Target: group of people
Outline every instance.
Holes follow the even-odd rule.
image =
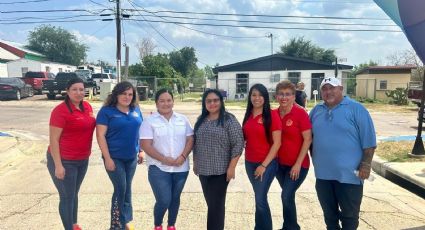
[[[317,195],[322,208],[327,229],[351,229],[357,229],[363,189],[363,180],[369,177],[376,141],[373,123],[369,114],[363,106],[343,94],[343,86],[338,78],[328,77],[322,80],[320,87],[323,102],[314,107],[309,116],[304,108],[295,102],[297,91],[295,84],[285,80],[276,85],[276,99],[279,103],[279,108],[271,109],[268,89],[263,84],[254,84],[249,91],[246,111],[241,125],[233,114],[227,112],[221,91],[213,89],[206,90],[202,97],[202,111],[193,128],[186,116],[173,111],[174,100],[173,93],[165,89],[157,90],[155,97],[157,111],[144,119],[140,110],[136,90],[130,82],[121,82],[116,85],[95,118],[90,104],[84,100],[84,86],[82,81],[75,79],[69,81],[65,101],[53,109],[50,120],[50,143],[47,153],[47,163],[49,171],[60,196],[59,211],[65,230],[78,230],[82,228],[77,224],[78,202],[78,192],[87,170],[94,128],[107,173],[114,187],[111,203],[111,216],[110,229],[134,229],[133,224],[131,186],[136,167],[146,158],[149,182],[156,200],[153,211],[154,219],[154,230],[162,230],[164,214],[168,211],[167,230],[174,230],[180,204],[180,197],[189,173],[189,154],[193,151],[193,171],[199,178],[207,207],[207,230],[225,230],[225,208],[227,188],[230,181],[235,178],[236,166],[242,153],[245,148],[245,169],[255,195],[255,230],[271,230],[273,225],[267,194],[275,177],[282,188],[281,196],[283,211],[283,230],[300,229],[297,219],[295,193],[307,176],[310,164],[309,151],[314,164]]]

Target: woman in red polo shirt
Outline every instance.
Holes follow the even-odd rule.
[[[88,159],[91,153],[91,149],[93,133],[95,126],[95,121],[92,108],[89,103],[83,100],[85,95],[84,84],[81,78],[73,78],[67,82],[67,94],[64,101],[54,108],[51,113],[49,131],[50,142],[47,154],[47,167],[54,183],[59,193],[60,200],[59,205],[59,212],[65,230],[81,230],[81,228],[77,223],[78,201],[78,192],[87,170],[88,164]]]
[[[295,103],[295,95],[296,89],[294,84],[287,80],[285,80],[277,84],[276,89],[276,97],[280,106],[275,110],[279,113],[282,123],[282,144],[279,150],[278,155],[279,168],[276,176],[282,189],[281,197],[283,206],[283,217],[284,221],[282,229],[298,230],[300,227],[297,222],[295,199],[295,194],[297,190],[303,182],[307,175],[309,167],[309,158],[307,153],[312,140],[312,134],[311,130],[312,126],[307,113],[304,108]]]
[[[249,93],[247,107],[243,122],[243,132],[246,143],[245,152],[245,166],[248,177],[253,187],[255,198],[256,209],[255,214],[255,230],[272,230],[272,219],[269,205],[267,199],[267,194],[271,184],[276,174],[277,166],[276,155],[281,144],[281,124],[278,113],[270,109],[269,95],[265,86],[261,84],[256,84],[251,87]]]

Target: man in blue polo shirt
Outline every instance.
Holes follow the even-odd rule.
[[[316,189],[319,201],[322,208],[327,229],[341,229],[340,221],[344,230],[358,229],[359,221],[359,215],[361,202],[363,194],[363,180],[369,177],[371,170],[371,163],[376,145],[376,137],[373,123],[369,113],[361,104],[343,95],[343,87],[339,79],[332,77],[326,77],[322,82],[320,86],[321,94],[324,101],[313,108],[310,114],[310,118],[312,123],[313,141],[312,156],[316,178]]]

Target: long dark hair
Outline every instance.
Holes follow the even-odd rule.
[[[224,104],[223,97],[220,92],[216,89],[208,89],[203,93],[202,100],[202,110],[201,114],[198,118],[197,122],[195,123],[194,130],[196,132],[202,123],[209,114],[209,112],[206,108],[206,97],[211,93],[213,93],[219,97],[220,103],[220,107],[219,116],[217,124],[217,126],[219,125],[223,126],[225,121],[228,119],[228,115],[225,110],[225,106]]]
[[[109,95],[108,96],[104,103],[104,106],[116,106],[118,102],[118,95],[119,95],[126,91],[130,89],[132,89],[133,93],[133,97],[131,101],[130,106],[132,108],[138,107],[138,102],[139,102],[137,93],[136,89],[130,82],[126,81],[121,81],[123,82],[118,83],[113,89],[111,94]]]
[[[73,85],[77,83],[83,83],[84,85],[84,81],[80,78],[76,77],[69,79],[66,85],[66,90],[69,91],[69,90],[72,86]],[[68,95],[68,93],[65,97],[64,101],[67,107],[71,114],[73,112],[71,108],[70,99]],[[84,112],[84,108],[83,103],[84,102],[80,101],[79,106],[78,106],[81,111]]]
[[[272,144],[271,131],[270,133],[271,125],[271,110],[270,105],[269,94],[266,88],[263,84],[254,84],[250,89],[247,102],[247,107],[245,115],[243,120],[243,124],[241,125],[245,125],[246,122],[252,113],[253,107],[253,105],[251,101],[251,96],[254,89],[258,91],[264,99],[264,102],[262,114],[263,125],[265,130],[267,140],[269,144]]]

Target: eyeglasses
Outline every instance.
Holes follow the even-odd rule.
[[[220,102],[220,99],[219,98],[215,98],[213,99],[207,99],[205,100],[206,104],[209,104],[216,103]]]
[[[280,93],[276,95],[278,98],[290,97],[291,96],[295,94],[292,93]]]

